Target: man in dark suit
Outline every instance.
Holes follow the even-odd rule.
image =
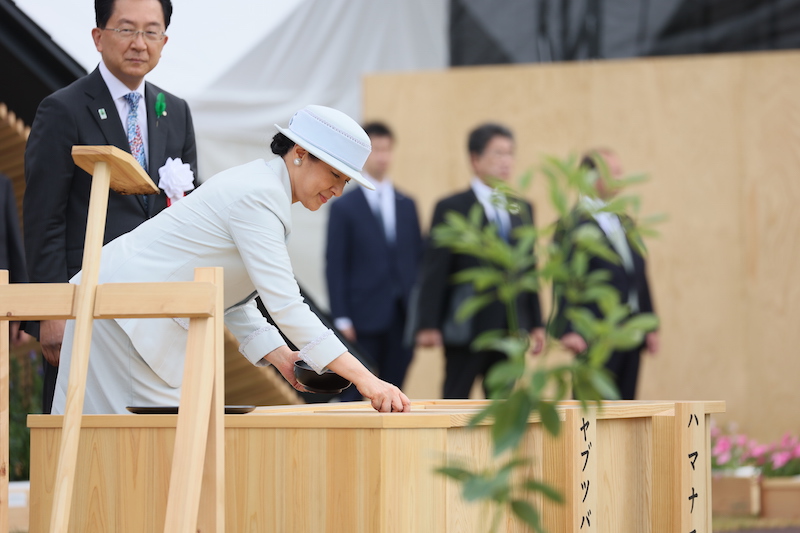
[[[375,192],[359,187],[332,203],[328,228],[326,273],[332,317],[336,326],[349,341],[356,342],[377,365],[377,373],[380,378],[401,388],[414,348],[403,340],[410,295],[416,279],[422,251],[422,240],[415,202],[397,190],[388,175],[394,140],[390,129],[382,123],[371,123],[363,126],[372,143],[372,151],[364,166],[364,173],[375,183]],[[345,400],[359,399],[352,386],[341,397]]]
[[[463,270],[480,266],[478,259],[472,256],[453,253],[450,249],[435,246],[429,239],[424,258],[420,285],[416,342],[423,347],[444,346],[446,365],[443,398],[468,398],[475,379],[486,374],[493,365],[506,359],[506,355],[500,352],[474,351],[470,345],[477,336],[485,331],[508,328],[506,309],[499,300],[481,310],[469,320],[459,325],[453,317],[461,304],[471,293],[471,284],[453,285],[451,276]],[[484,211],[483,225],[493,224],[501,235],[513,244],[512,230],[526,222],[533,223],[533,207],[521,201],[522,213],[512,213],[494,199],[496,192],[491,186],[492,179],[507,180],[512,177],[514,158],[514,142],[511,130],[501,125],[488,123],[479,126],[470,133],[468,143],[470,161],[474,175],[469,189],[444,199],[435,206],[431,228],[443,222],[447,213],[453,211],[466,216],[475,204],[480,204]],[[533,340],[533,352],[539,354],[545,342],[538,293],[524,293],[518,298],[519,327],[532,332]]]
[[[95,0],[96,25],[91,34],[102,59],[96,70],[43,100],[37,111],[26,148],[25,161],[26,189],[23,206],[25,241],[30,282],[66,282],[81,269],[92,176],[75,166],[71,156],[72,145],[112,145],[132,153],[155,182],[159,184],[159,170],[169,158],[180,158],[196,174],[196,145],[191,115],[186,102],[143,80],[157,64],[168,38],[165,34],[172,12],[171,0]],[[127,232],[167,207],[165,194],[145,196],[124,196],[110,191],[104,244]],[[39,336],[45,358],[44,413],[50,412],[65,321],[49,320],[29,325],[29,332]]]
[[[601,229],[607,240],[608,247],[618,255],[618,261],[614,262],[595,256],[590,259],[587,273],[604,270],[611,274],[608,284],[618,292],[621,303],[629,305],[631,316],[641,313],[654,313],[654,308],[647,279],[645,260],[629,242],[623,222],[616,214],[600,211],[605,203],[612,197],[615,191],[605,180],[598,176],[594,183],[599,197],[595,199],[583,198],[583,207],[594,215],[584,217],[580,224],[594,224]],[[641,352],[644,348],[653,355],[659,351],[659,339],[657,330],[646,334],[644,344],[631,350],[613,352],[605,366],[613,375],[622,400],[634,400],[635,396]],[[586,340],[573,329],[573,325],[563,315],[565,301],[559,302],[555,324],[564,331],[560,338],[563,346],[576,355],[586,352],[588,348]],[[587,153],[580,164],[588,169],[597,170],[596,158],[602,158],[608,170],[610,180],[618,179],[624,174],[618,157],[612,150],[600,149]],[[603,316],[597,303],[587,306],[597,318]]]
[[[8,270],[8,283],[26,283],[28,279],[26,268],[24,251],[20,229],[16,201],[12,181],[6,176],[0,173],[0,270]],[[9,327],[11,346],[15,347],[27,341],[29,338],[25,332],[20,330],[20,321],[11,321]]]

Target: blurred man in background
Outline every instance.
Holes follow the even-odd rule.
[[[332,203],[327,235],[326,270],[331,313],[336,327],[347,340],[358,344],[377,367],[375,371],[380,378],[401,388],[413,354],[413,347],[403,340],[411,292],[416,281],[422,250],[422,239],[415,202],[396,189],[389,174],[394,146],[394,137],[389,127],[378,121],[363,126],[372,143],[372,151],[364,166],[364,173],[375,185],[374,191],[359,187]],[[342,393],[342,400],[356,400],[360,398],[354,386]]]
[[[452,276],[463,270],[480,266],[478,259],[472,256],[457,254],[446,248],[436,246],[429,238],[424,257],[420,284],[416,341],[422,347],[444,346],[446,364],[443,398],[468,398],[476,378],[485,376],[492,366],[508,358],[504,353],[491,351],[474,351],[471,346],[472,340],[485,331],[508,328],[506,308],[499,300],[482,309],[470,319],[460,323],[456,321],[455,314],[460,306],[473,292],[471,284],[453,285]],[[453,211],[466,216],[475,204],[479,204],[484,212],[483,225],[494,225],[499,235],[513,245],[516,241],[512,233],[513,229],[525,223],[533,223],[533,208],[529,203],[520,201],[521,212],[515,213],[506,209],[503,200],[492,187],[493,180],[508,181],[512,176],[515,157],[513,133],[506,127],[498,124],[488,123],[476,128],[469,134],[468,149],[473,175],[469,189],[442,200],[436,205],[432,221],[431,228],[443,222],[447,213]],[[524,293],[519,296],[517,303],[519,328],[532,332],[534,353],[539,353],[543,347],[545,336],[537,293]],[[487,398],[490,392],[484,387]]]
[[[598,173],[595,183],[597,198],[583,198],[584,208],[594,215],[585,217],[581,224],[596,224],[608,240],[608,247],[619,256],[615,263],[594,255],[590,258],[587,275],[600,270],[606,270],[610,275],[609,285],[617,291],[621,302],[628,305],[631,317],[641,313],[653,313],[654,309],[647,277],[645,259],[629,241],[626,231],[626,221],[613,213],[602,211],[603,206],[616,192],[611,181],[622,177],[623,169],[617,154],[608,149],[598,149],[586,153],[580,162],[583,167]],[[659,338],[657,330],[646,334],[643,344],[627,351],[614,351],[604,366],[613,374],[621,399],[626,400],[635,399],[641,353],[644,348],[653,355],[659,351]],[[586,352],[588,348],[586,340],[573,329],[573,324],[563,315],[564,301],[558,304],[558,311],[555,321],[563,331],[561,341],[564,347],[577,356]],[[610,176],[605,179],[599,175],[598,158],[602,158]],[[589,304],[589,308],[596,317],[603,317],[600,308],[595,304]]]

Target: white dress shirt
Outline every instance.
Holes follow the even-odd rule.
[[[363,172],[375,186],[375,190],[363,189],[365,196],[370,207],[375,214],[381,216],[387,242],[394,243],[396,236],[396,216],[395,191],[392,182],[388,177],[380,181]]]
[[[510,231],[511,225],[509,212],[503,207],[506,199],[493,188],[489,186],[477,177],[473,177],[471,181],[471,188],[484,209],[488,221],[496,224],[501,232],[505,231],[506,235]]]
[[[631,275],[634,271],[634,267],[633,256],[623,227],[617,215],[606,211],[602,211],[606,204],[603,200],[596,198],[583,197],[581,201],[589,213],[593,216],[613,247],[617,252],[626,271]],[[628,298],[628,303],[633,312],[638,312],[639,308],[638,301],[638,293],[632,288]]]
[[[123,131],[127,132],[127,118],[130,107],[124,96],[132,92],[136,92],[140,94],[140,99],[137,108],[137,119],[141,132],[146,161],[150,162],[149,151],[147,120],[147,108],[145,96],[145,84],[144,79],[137,89],[133,91],[114,76],[101,60],[99,64],[99,70],[102,77],[108,88],[117,109],[122,125]]]

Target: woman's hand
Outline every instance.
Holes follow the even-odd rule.
[[[397,387],[378,378],[373,374],[349,352],[345,352],[329,363],[328,367],[339,375],[350,381],[355,385],[362,396],[370,400],[374,409],[381,412],[410,412],[411,404],[407,396]]]
[[[370,373],[368,378],[356,385],[363,397],[369,399],[373,408],[377,411],[382,412],[410,412],[410,401],[404,393],[396,386],[381,380]]]
[[[297,390],[301,392],[307,392],[306,388],[301,384],[297,380],[294,373],[294,365],[295,361],[299,360],[299,352],[293,351],[287,346],[283,345],[266,355],[265,359],[272,364],[291,385]]]

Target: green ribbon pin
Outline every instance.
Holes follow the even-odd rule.
[[[163,93],[159,93],[156,100],[155,107],[156,114],[158,117],[167,115],[166,108],[166,104],[165,97]]]

